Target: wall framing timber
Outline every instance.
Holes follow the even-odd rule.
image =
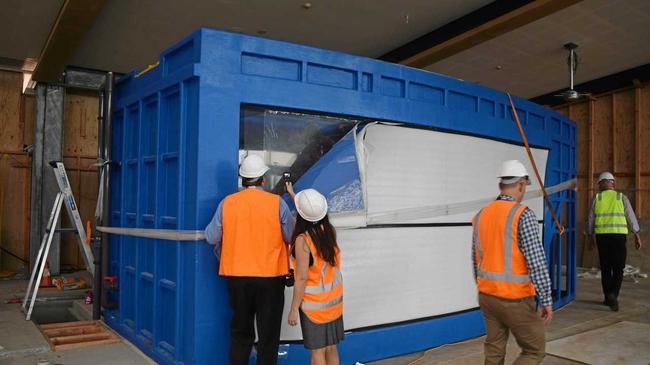
[[[591,199],[597,188],[596,178],[601,171],[611,171],[617,179],[617,188],[628,196],[642,225],[650,218],[650,83],[635,82],[633,86],[608,92],[575,102],[552,107],[557,111],[568,116],[577,123],[578,153],[578,182],[577,227],[583,232]],[[578,235],[578,266],[589,267],[598,266],[597,251],[588,251],[584,244],[584,236]],[[645,245],[650,244],[646,238]]]
[[[34,160],[32,156],[23,150],[23,145],[32,145],[34,141],[37,113],[36,97],[22,94],[22,74],[17,72],[0,71],[0,271],[9,274],[24,268],[29,269],[31,225],[33,219],[41,219],[40,214],[33,217],[31,203]],[[99,102],[96,92],[86,91],[74,87],[66,89],[62,106],[63,116],[62,145],[46,138],[46,142],[62,149],[62,155],[80,211],[83,221],[93,220],[98,188],[97,169],[93,165],[97,157],[97,121]],[[60,266],[63,271],[82,268],[84,264],[73,236],[65,235],[61,238],[60,251]],[[68,83],[72,85],[91,86],[95,87],[103,82],[103,73],[100,77],[87,72],[73,71],[66,74]],[[42,166],[42,157],[39,164],[42,177],[51,177],[54,181],[50,166]],[[51,205],[38,204],[41,210],[40,205],[49,213]],[[63,214],[63,226],[68,227],[67,215]],[[39,140],[43,138],[44,124],[41,124]],[[40,240],[36,244],[36,251]],[[45,102],[40,106],[45,107]]]

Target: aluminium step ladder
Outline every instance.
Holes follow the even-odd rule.
[[[59,189],[46,227],[46,232],[41,241],[34,268],[31,274],[30,279],[22,304],[23,311],[26,311],[26,320],[30,320],[33,309],[51,245],[54,234],[59,233],[75,233],[77,237],[80,248],[84,255],[83,256],[87,270],[94,276],[94,268],[93,264],[94,258],[91,248],[87,242],[86,234],[69,182],[63,162],[57,161],[53,161],[49,163],[53,169]],[[56,229],[57,224],[60,216],[62,205],[65,203],[69,217],[74,224],[73,228]],[[27,305],[30,294],[29,306]]]

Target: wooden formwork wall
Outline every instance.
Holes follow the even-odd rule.
[[[596,178],[601,171],[610,171],[616,176],[617,189],[623,191],[629,198],[639,219],[646,220],[650,218],[650,84],[641,84],[637,83],[634,87],[613,91],[573,103],[563,105],[553,108],[577,122],[578,154],[578,200],[577,204],[578,252],[578,265],[585,267],[598,266],[596,251],[587,251],[584,245],[583,233],[590,201],[597,188]]]
[[[14,271],[24,266],[29,261],[29,242],[31,178],[31,157],[23,151],[23,145],[32,144],[35,115],[35,97],[22,95],[22,73],[0,71],[0,270]],[[64,161],[83,222],[94,219],[94,212],[98,187],[96,167],[92,166],[96,161],[98,144],[97,133],[98,99],[96,94],[73,90],[66,93],[65,99],[64,140]],[[61,264],[63,269],[84,267],[83,259],[80,255],[74,236],[63,235],[61,242]],[[70,223],[64,213],[63,226],[69,227]]]
[[[29,259],[29,239],[31,180],[31,160],[29,155],[23,151],[23,144],[31,144],[33,137],[34,97],[22,95],[22,74],[18,73],[0,71],[0,270],[15,270],[27,264]]]
[[[64,118],[64,140],[63,144],[64,162],[68,176],[84,225],[90,220],[94,227],[94,215],[97,198],[98,186],[97,167],[93,166],[97,161],[98,139],[98,118],[99,101],[96,93],[84,93],[79,91],[69,92],[65,95]],[[75,235],[64,235],[61,239],[61,264],[63,269],[69,268],[76,269],[85,267]],[[67,227],[73,226],[65,214],[62,224]]]

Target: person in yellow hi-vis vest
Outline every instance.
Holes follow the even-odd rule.
[[[230,325],[230,345],[229,356],[231,365],[249,365],[249,358],[255,338],[254,322],[257,324],[258,341],[256,345],[258,365],[273,365],[277,363],[278,351],[284,304],[284,292],[286,277],[289,272],[287,251],[295,221],[288,206],[280,196],[264,191],[265,175],[269,168],[258,155],[249,155],[241,163],[239,171],[244,189],[229,195],[220,203],[212,220],[205,230],[206,240],[209,244],[215,245],[214,251],[219,261],[219,275],[226,277],[229,299],[233,314]]]
[[[630,227],[636,238],[635,242],[636,250],[640,249],[642,245],[639,225],[629,200],[623,193],[615,190],[615,177],[609,172],[602,172],[598,180],[599,191],[594,197],[591,204],[586,227],[587,243],[590,250],[594,248],[594,240],[597,245],[601,269],[601,278],[604,297],[604,304],[609,306],[612,311],[618,311],[618,297],[622,282],[627,253],[626,246],[628,227]]]

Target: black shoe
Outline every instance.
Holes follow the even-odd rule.
[[[609,306],[611,310],[617,312],[619,309],[617,298],[613,294],[609,294],[607,298],[608,298],[607,303],[608,301],[608,306]]]

